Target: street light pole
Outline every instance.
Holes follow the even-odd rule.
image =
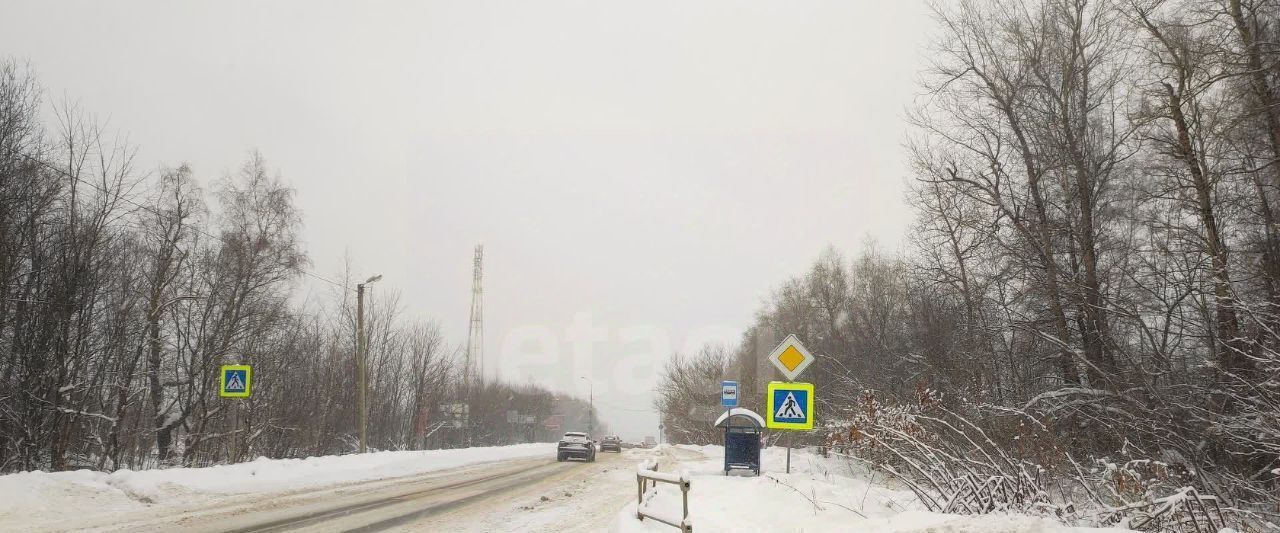
[[[587,380],[589,384],[589,402],[588,425],[588,438],[594,438],[594,428],[593,424],[594,418],[593,395],[593,388],[594,384],[593,381],[584,376],[580,376],[580,379]]]
[[[367,383],[367,343],[364,330],[364,300],[365,286],[380,280],[382,276],[376,275],[369,278],[363,283],[357,284],[357,359],[356,363],[357,369],[357,398],[359,449],[360,453],[365,453],[367,449],[367,409],[366,405]]]

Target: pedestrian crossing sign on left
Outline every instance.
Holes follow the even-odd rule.
[[[769,407],[767,411],[766,426],[771,429],[804,430],[812,430],[814,417],[814,387],[812,383],[778,382],[768,383],[766,403]]]
[[[250,365],[222,365],[220,371],[220,388],[219,395],[222,397],[231,397],[242,398],[250,396],[252,371]]]

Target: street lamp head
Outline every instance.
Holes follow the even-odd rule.
[[[368,284],[376,282],[382,279],[382,275],[379,274],[371,277],[366,280],[364,284]]]

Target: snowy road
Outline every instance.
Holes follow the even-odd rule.
[[[785,473],[786,449],[772,447],[763,450],[761,476],[724,476],[721,446],[673,446],[598,455],[597,462],[556,463],[554,442],[499,447],[366,453],[294,459],[260,459],[231,465],[110,472],[29,472],[0,476],[0,532],[97,531],[266,532],[270,531],[519,532],[559,532],[668,533],[673,529],[652,520],[636,520],[635,467],[641,461],[657,459],[660,472],[679,473],[692,479],[687,504],[698,531],[913,533],[1101,533],[1105,531],[1064,526],[1049,517],[999,514],[960,516],[928,512],[912,492],[858,462],[794,450],[791,473]],[[669,513],[682,509],[682,495],[674,485],[661,485],[646,496],[646,509]]]
[[[214,505],[191,507],[158,506],[148,512],[57,520],[37,526],[40,530],[149,531],[220,532],[335,531],[605,531],[619,509],[634,497],[634,467],[648,452],[630,450],[622,454],[601,453],[595,463],[575,462],[557,463],[553,457],[512,459],[398,478],[355,483],[321,489],[248,495],[220,500]]]
[[[397,527],[393,531],[513,532],[595,532],[608,530],[618,511],[635,498],[635,465],[657,451],[628,450],[620,454],[600,453],[596,463],[572,463],[571,467],[550,471],[541,482],[516,486],[510,490],[489,494],[480,504],[456,506]]]

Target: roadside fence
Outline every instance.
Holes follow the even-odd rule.
[[[692,522],[689,516],[688,495],[691,485],[688,476],[661,472],[657,472],[658,464],[657,459],[651,459],[637,466],[637,492],[638,496],[637,511],[637,519],[649,518],[677,528],[686,533],[691,533],[693,529]],[[653,496],[657,494],[657,483],[663,483],[679,485],[682,495],[682,513],[679,518],[661,510],[649,508],[645,499],[646,493],[650,493],[649,504],[653,503]]]

